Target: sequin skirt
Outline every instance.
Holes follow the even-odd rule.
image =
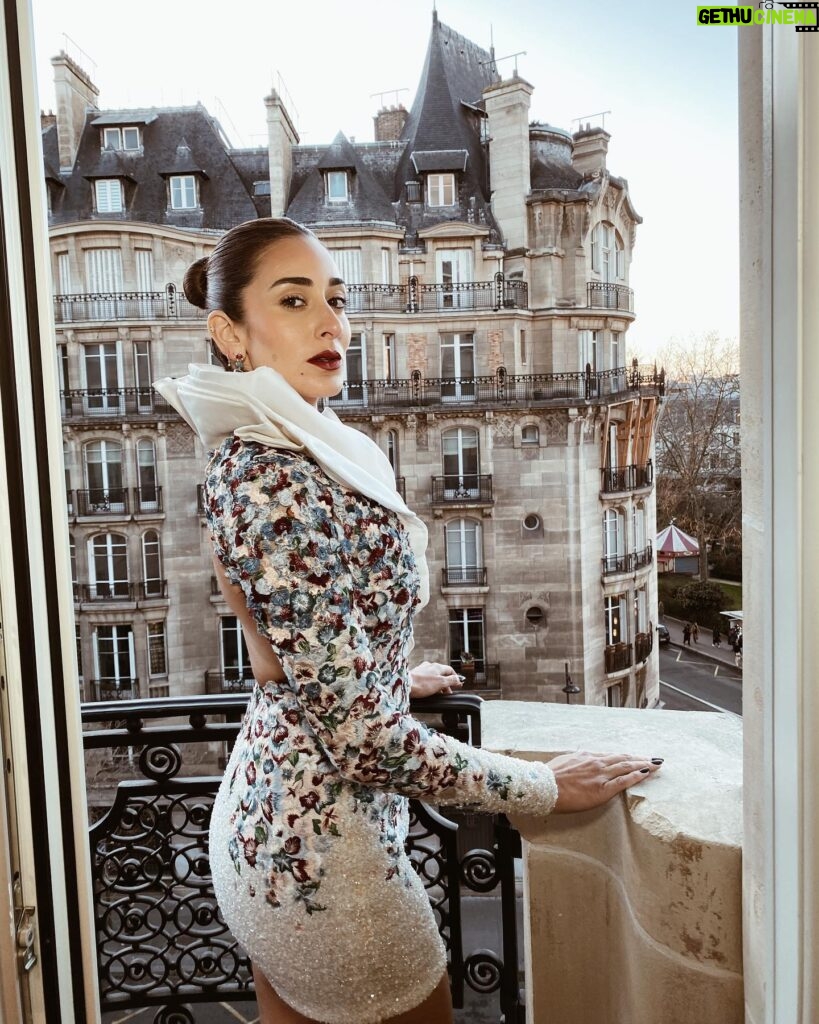
[[[211,870],[218,904],[230,931],[282,999],[300,1013],[323,1024],[376,1024],[418,1006],[432,993],[446,969],[446,954],[427,895],[404,850],[408,815],[406,798],[351,784],[336,775],[319,749],[312,752],[302,744],[297,758],[272,744],[277,717],[287,713],[287,701],[264,707],[257,687],[214,804],[210,829]]]

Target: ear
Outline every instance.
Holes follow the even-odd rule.
[[[244,341],[240,335],[239,325],[235,324],[229,316],[220,310],[214,310],[208,315],[207,322],[209,332],[220,351],[230,360],[239,352],[243,353],[245,349]]]

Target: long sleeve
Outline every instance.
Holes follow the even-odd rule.
[[[432,729],[408,714],[406,657],[417,578],[408,544],[385,542],[384,523],[390,515],[372,502],[361,519],[361,497],[338,489],[302,455],[259,449],[264,454],[240,461],[244,471],[231,473],[231,459],[222,460],[207,479],[208,511],[216,552],[230,581],[241,585],[253,620],[281,662],[290,688],[298,697],[304,721],[339,774],[350,781],[442,804],[479,807],[489,812],[549,814],[558,795],[554,775],[549,766],[476,749]]]

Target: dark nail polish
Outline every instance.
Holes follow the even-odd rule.
[[[646,767],[647,768],[640,769],[640,772],[643,773],[649,773],[650,769]]]
[[[663,758],[653,758],[652,760],[651,758],[651,763],[656,765],[660,765],[665,762]]]

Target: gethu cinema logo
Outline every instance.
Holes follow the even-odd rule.
[[[795,3],[788,9],[775,9],[774,3],[769,0],[763,0],[756,7],[744,6],[729,7],[725,6],[697,6],[697,22],[701,25],[728,25],[779,24],[799,26],[817,26],[817,3]]]

